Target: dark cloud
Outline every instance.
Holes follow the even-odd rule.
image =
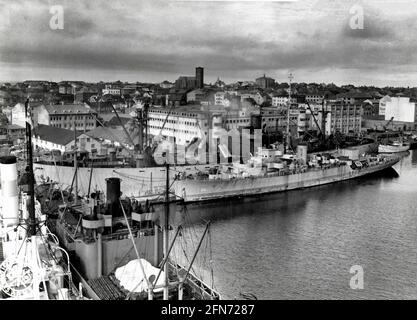
[[[354,30],[349,27],[350,8],[356,1],[349,1],[342,4],[338,1],[330,1],[327,10],[323,0],[311,2],[308,8],[303,0],[293,5],[278,6],[274,4],[242,5],[236,3],[220,4],[207,3],[201,4],[153,1],[114,1],[110,2],[84,1],[64,1],[65,17],[65,30],[50,30],[49,25],[49,1],[35,1],[34,5],[21,1],[6,32],[0,34],[0,65],[28,65],[34,70],[38,68],[61,68],[63,75],[80,70],[95,69],[124,72],[164,72],[176,75],[191,72],[194,65],[204,65],[208,73],[231,77],[243,74],[259,74],[266,70],[277,73],[287,69],[300,70],[322,70],[330,68],[341,70],[356,69],[368,73],[374,70],[383,70],[389,67],[416,64],[416,26],[415,13],[400,14],[365,6],[364,30]]]

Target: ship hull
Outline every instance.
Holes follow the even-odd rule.
[[[360,169],[353,169],[349,166],[339,166],[326,169],[308,170],[307,172],[288,175],[272,176],[263,176],[222,180],[200,180],[192,179],[176,180],[172,186],[176,195],[182,197],[185,202],[194,202],[212,200],[224,198],[254,195],[306,188],[356,178],[392,167],[399,159],[390,159],[383,163]],[[118,177],[122,179],[121,188],[122,194],[137,199],[154,198],[164,192],[166,172],[164,167],[156,167],[158,168],[124,169],[95,168],[92,175],[91,190],[105,190],[106,178],[113,177]],[[67,167],[36,164],[36,180],[40,182],[40,176],[47,177],[68,187],[73,179],[73,168]],[[89,168],[79,168],[78,179],[79,194],[86,195],[89,183]],[[180,170],[189,174],[195,173],[203,168],[190,167],[177,167],[171,170],[171,181]]]
[[[270,177],[251,177],[238,179],[224,180],[191,180],[179,181],[174,184],[175,193],[184,198],[185,202],[193,202],[208,201],[217,199],[257,195],[271,193],[300,189],[328,184],[356,178],[387,169],[393,166],[400,159],[392,159],[382,164],[355,170],[348,166],[335,167],[323,170],[322,169],[295,174]]]
[[[408,151],[410,148],[410,146],[408,145],[397,146],[387,145],[379,145],[378,148],[378,152],[381,153],[398,153]]]

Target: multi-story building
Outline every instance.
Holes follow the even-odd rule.
[[[256,79],[256,84],[260,87],[264,89],[270,88],[274,86],[275,84],[275,80],[273,78],[267,77],[266,77],[264,73],[263,77],[262,77]]]
[[[148,111],[148,124],[149,134],[156,136],[161,135],[165,137],[175,137],[177,144],[185,145],[191,142],[194,138],[199,136],[201,129],[207,136],[209,127],[209,119],[208,114],[197,108],[189,107],[182,107],[174,109],[169,113],[169,109],[163,108],[151,107]],[[168,112],[169,115],[167,119]]]
[[[262,128],[263,132],[270,133],[286,132],[287,126],[288,121],[286,112],[282,112],[273,107],[265,107],[261,109],[262,124]],[[298,119],[300,116],[300,112],[294,109],[290,109],[290,131],[292,135],[296,135],[298,131]]]
[[[417,122],[417,118],[416,103],[415,101],[410,101],[410,97],[391,97],[389,101],[386,101],[385,106],[385,120],[389,120],[393,117],[395,121],[408,122]]]
[[[225,103],[226,93],[222,91],[219,91],[214,94],[214,99],[215,105],[223,105],[224,107]]]
[[[387,95],[383,97],[379,100],[379,115],[385,116],[386,104],[387,102],[391,101],[391,97],[388,95]]]
[[[38,108],[37,113],[37,117],[38,123],[53,127],[74,130],[74,124],[77,131],[88,131],[96,128],[96,120],[97,112],[94,110],[83,104],[64,104],[60,105],[43,105]]]
[[[328,115],[326,118],[326,135],[334,134],[335,132],[339,132],[344,134],[355,133],[360,133],[361,129],[362,117],[362,104],[345,103],[342,101],[331,102],[326,108],[326,111]]]
[[[305,96],[305,100],[310,104],[322,104],[323,98],[324,100],[324,95],[322,94],[306,94]]]
[[[272,106],[276,107],[283,106],[287,106],[289,100],[289,96],[287,95],[274,95],[272,98]],[[291,97],[291,104],[296,104],[297,102],[297,98],[295,97]]]

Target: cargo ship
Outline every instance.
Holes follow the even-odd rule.
[[[108,178],[106,182],[107,186],[105,195],[97,191],[92,192],[89,198],[73,198],[71,194],[56,188],[54,184],[45,184],[38,187],[38,195],[48,216],[47,226],[58,238],[69,253],[73,264],[72,274],[74,281],[81,284],[85,295],[95,300],[143,300],[147,299],[182,300],[194,299],[203,300],[220,300],[220,295],[214,288],[214,284],[208,284],[195,274],[194,258],[200,253],[198,245],[192,259],[187,259],[187,264],[181,264],[170,256],[172,247],[186,231],[181,224],[175,229],[172,215],[169,210],[172,197],[169,196],[169,187],[165,193],[165,200],[141,203],[127,197],[120,197],[121,178]],[[199,242],[202,243],[209,228],[209,223]],[[171,242],[168,237],[170,232],[175,233]],[[194,246],[188,242],[187,247]]]
[[[224,198],[247,196],[300,189],[338,182],[363,176],[390,168],[399,161],[400,157],[378,155],[350,156],[342,155],[346,152],[339,151],[332,153],[311,155],[308,160],[308,157],[301,158],[294,155],[284,155],[275,150],[261,148],[257,156],[252,158],[246,165],[236,164],[226,165],[206,176],[196,178],[184,176],[178,178],[174,186],[176,191],[187,202],[203,201]]]
[[[296,154],[284,154],[276,148],[258,148],[258,152],[243,164],[239,162],[211,165],[207,164],[171,166],[170,178],[173,183],[172,187],[178,198],[186,202],[213,200],[220,198],[246,196],[305,188],[351,179],[389,168],[399,161],[398,157],[387,155],[375,155],[375,143],[361,146],[347,148],[320,153],[307,154],[307,146],[298,145]],[[166,171],[165,167],[123,168],[94,168],[82,167],[77,169],[77,181],[79,193],[83,195],[88,194],[88,190],[92,186],[98,190],[106,190],[106,178],[111,177],[119,178],[123,180],[121,191],[124,195],[142,201],[156,199],[165,188],[165,179]],[[74,168],[67,166],[59,166],[37,163],[35,167],[35,174],[38,182],[53,181],[59,184],[65,189],[70,190],[74,180]]]
[[[27,164],[26,172],[20,175],[20,189],[28,189],[29,202],[26,197],[19,197],[24,201],[19,211],[17,185],[18,176],[16,156],[0,158],[1,197],[0,203],[0,299],[5,295],[17,299],[48,299],[53,298],[72,299],[74,295],[78,299],[110,300],[133,299],[220,299],[220,295],[214,288],[214,279],[210,286],[195,274],[196,266],[195,262],[203,242],[208,246],[209,221],[192,257],[181,264],[171,256],[172,246],[188,231],[182,224],[176,228],[172,242],[169,238],[170,231],[174,229],[170,212],[171,196],[168,169],[166,176],[165,189],[159,201],[157,210],[147,202],[143,205],[120,194],[121,178],[106,178],[107,189],[106,195],[93,187],[88,189],[88,197],[80,197],[77,188],[77,182],[72,194],[62,189],[53,182],[34,185],[31,134],[31,127],[28,122],[26,126],[27,150]],[[73,285],[78,283],[78,291]],[[25,106],[28,113],[28,100]]]
[[[27,193],[23,191],[19,192],[17,180],[16,158],[12,156],[2,156],[0,160],[0,175],[1,179],[0,200],[0,300],[81,300],[85,299],[73,283],[70,268],[71,263],[68,254],[60,245],[58,240],[45,225],[46,216],[40,209],[39,203],[31,205],[33,198]]]

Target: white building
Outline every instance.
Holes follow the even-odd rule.
[[[207,136],[209,127],[207,116],[199,110],[193,110],[190,108],[181,108],[175,109],[169,113],[169,110],[164,108],[158,108],[154,107],[149,109],[148,114],[148,122],[149,134],[156,136],[160,135],[164,137],[175,137],[177,144],[185,145],[191,142],[196,137],[200,137],[200,130],[202,130]]]
[[[32,143],[36,149],[48,150],[50,151],[55,150],[59,150],[62,154],[67,151],[71,150],[71,147],[74,143],[74,132],[70,130],[59,128],[54,127],[46,125],[40,124],[34,129],[33,134],[33,138]],[[78,137],[81,133],[77,133]]]
[[[224,93],[226,92],[220,91],[218,92],[216,92],[214,96],[215,104],[216,105],[225,105],[224,103],[226,94]]]
[[[383,97],[379,100],[379,115],[385,115],[386,105],[386,103],[391,101],[391,97],[387,95]]]
[[[288,96],[273,96],[272,99],[272,106],[276,107],[281,106],[285,106],[288,104],[289,98]],[[297,99],[294,97],[292,97],[291,100],[291,104],[293,104],[297,103]]]
[[[119,96],[121,95],[121,90],[116,88],[104,88],[106,89],[102,89],[102,94],[104,95],[109,94]]]
[[[416,102],[410,102],[410,97],[391,97],[390,101],[386,101],[385,106],[385,120],[389,120],[393,117],[393,121],[412,122],[416,122]]]

